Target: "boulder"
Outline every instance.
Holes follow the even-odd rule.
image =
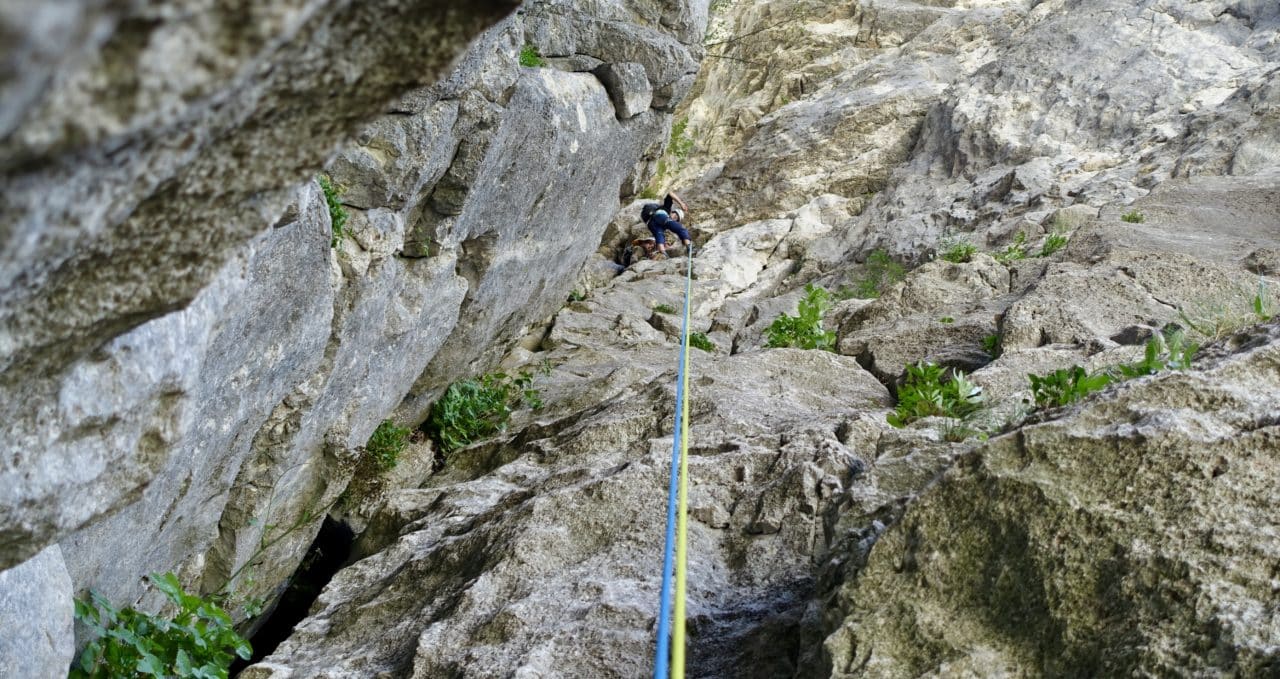
[[[1261,327],[1190,371],[1173,371],[1128,382],[1050,419],[981,445],[935,483],[873,547],[866,565],[833,590],[826,614],[829,635],[824,645],[830,677],[982,673],[998,667],[1019,676],[1037,673],[1263,675],[1276,666],[1280,619],[1273,605],[1280,546],[1268,526],[1279,498],[1274,482],[1278,461],[1274,404],[1280,400],[1273,374],[1280,366],[1280,325]]]
[[[603,84],[612,101],[619,121],[632,118],[648,109],[653,97],[653,91],[642,65],[637,63],[605,63],[591,71]]]

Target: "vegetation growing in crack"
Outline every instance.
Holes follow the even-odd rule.
[[[380,423],[371,436],[365,447],[365,453],[375,461],[378,468],[383,471],[388,471],[392,469],[398,464],[399,456],[409,441],[411,430],[407,428],[398,427],[389,419]]]
[[[1040,257],[1048,257],[1054,254],[1066,246],[1069,241],[1069,236],[1064,232],[1055,230],[1048,235],[1045,240],[1038,255]]]
[[[833,350],[836,338],[834,332],[823,330],[823,316],[830,307],[830,295],[824,288],[810,284],[805,287],[805,295],[798,304],[798,315],[794,316],[783,313],[767,328],[768,341],[766,346],[776,348],[791,347],[807,349]]]
[[[84,649],[69,676],[100,678],[135,676],[225,678],[234,658],[250,659],[252,652],[250,644],[234,630],[230,616],[222,609],[214,597],[202,597],[185,592],[174,573],[150,574],[148,580],[177,607],[178,611],[168,618],[151,615],[129,607],[117,611],[105,598],[91,591],[89,600],[75,600],[75,617],[89,628],[95,637]]]
[[[982,388],[970,382],[963,371],[951,371],[950,379],[946,379],[947,369],[934,363],[919,362],[906,367],[907,377],[897,391],[898,402],[894,412],[887,416],[887,422],[898,429],[924,417],[941,417],[958,421],[954,424],[964,424],[984,407]],[[969,427],[962,427],[961,438],[976,431]]]
[[[543,67],[547,65],[546,61],[541,55],[536,47],[530,44],[526,44],[521,50],[519,57],[519,62],[521,66],[530,67]]]
[[[694,332],[689,335],[689,344],[694,347],[707,352],[714,352],[716,348],[714,344],[710,340],[705,333],[699,332]]]
[[[966,263],[972,260],[973,255],[978,252],[978,248],[966,238],[948,238],[943,240],[941,244],[942,250],[939,256],[943,260],[954,263]]]
[[[982,346],[985,352],[993,359],[999,358],[1002,352],[1000,337],[997,333],[985,336],[982,340]]]
[[[1026,243],[1027,237],[1025,232],[1019,231],[1013,242],[1002,250],[993,254],[993,257],[1000,263],[1007,265],[1015,261],[1025,259],[1027,256]]]
[[[1189,368],[1199,345],[1186,340],[1182,332],[1176,330],[1165,335],[1157,335],[1146,342],[1143,359],[1134,363],[1117,365],[1107,370],[1091,374],[1078,365],[1043,375],[1028,375],[1036,407],[1056,407],[1068,405],[1117,381],[1151,375],[1168,370],[1184,370]]]
[[[905,267],[891,258],[885,250],[876,250],[868,255],[865,265],[865,276],[857,282],[852,292],[854,296],[861,298],[877,298],[891,286],[903,280],[906,275]]]
[[[658,313],[669,314],[674,314],[678,311],[674,307],[668,304],[663,303],[653,306],[653,310]]]
[[[318,180],[325,198],[331,221],[331,248],[336,248],[337,244],[345,235],[345,225],[350,215],[340,201],[340,196],[344,191],[343,187],[334,185],[328,175],[319,175]]]
[[[1146,343],[1144,357],[1141,361],[1131,364],[1122,364],[1115,368],[1121,377],[1128,379],[1149,375],[1166,370],[1184,370],[1190,368],[1193,358],[1200,346],[1196,343],[1187,341],[1183,332],[1174,331],[1165,336],[1157,335]]]
[[[1037,407],[1054,407],[1063,406],[1079,400],[1091,393],[1102,389],[1112,382],[1111,375],[1104,373],[1089,374],[1083,367],[1076,365],[1070,368],[1062,369],[1043,375],[1028,375],[1031,383],[1032,393]]]
[[[1121,215],[1121,220],[1128,223],[1143,223],[1145,220],[1145,215],[1140,211],[1136,209],[1133,209]]]
[[[501,372],[488,374],[478,379],[463,380],[450,386],[442,398],[433,405],[425,425],[428,432],[446,454],[483,438],[504,430],[513,412],[522,406],[538,409],[542,406],[540,391],[533,387],[533,375],[526,370],[513,377]]]

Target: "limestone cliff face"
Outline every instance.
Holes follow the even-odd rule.
[[[11,565],[95,518],[129,504],[169,459],[191,410],[184,405],[196,362],[187,350],[207,343],[215,307],[232,299],[227,293],[196,299],[266,226],[279,222],[301,178],[319,168],[343,139],[406,88],[436,81],[471,37],[509,12],[514,2],[426,2],[402,3],[291,2],[244,6],[228,3],[170,3],[165,6],[27,3],[5,10],[6,61],[22,66],[6,70],[0,148],[4,184],[0,265],[0,342],[6,454],[3,463],[3,565]],[[166,332],[142,330],[129,341],[118,339],[152,319],[175,326]],[[182,308],[205,321],[169,314]]]
[[[689,102],[678,107],[694,152],[666,154],[658,186],[688,187],[700,252],[694,262],[693,329],[707,334],[714,351],[695,350],[692,369],[690,662],[693,675],[726,677],[984,675],[997,667],[1028,676],[1077,672],[1266,672],[1277,642],[1264,574],[1277,565],[1263,479],[1273,465],[1275,394],[1261,385],[1276,343],[1271,331],[1248,331],[1205,349],[1193,369],[1121,385],[1076,408],[1029,417],[1028,375],[1079,364],[1096,371],[1141,358],[1146,337],[1218,303],[1240,317],[1263,276],[1265,302],[1275,305],[1274,254],[1280,241],[1277,163],[1249,160],[1278,141],[1270,120],[1279,16],[1261,3],[1125,3],[1100,2],[718,3],[708,59]],[[548,365],[542,411],[519,413],[507,434],[454,453],[420,488],[390,492],[360,542],[361,560],[337,575],[294,636],[250,673],[252,677],[386,672],[414,676],[635,676],[648,670],[661,559],[661,501],[669,451],[676,320],[659,305],[678,305],[684,261],[642,262],[616,278],[584,276],[590,294],[560,310],[545,337],[512,353],[509,362]],[[804,282],[838,288],[868,275],[857,259],[878,246],[920,266],[875,299],[841,301],[828,314],[839,355],[764,348],[764,328],[780,313],[793,311]],[[969,371],[990,404],[977,424],[994,438],[956,443],[954,425],[935,419],[897,430],[885,422],[903,366],[922,359]],[[967,262],[931,261],[943,236],[966,237],[981,250]],[[620,213],[602,245],[606,253],[636,234],[633,205]],[[1213,507],[1212,518],[1177,519],[1182,506]],[[1212,640],[1219,645],[1211,659],[1178,665]],[[1021,259],[995,257],[1022,232]],[[1041,251],[1054,230],[1070,239],[1060,251]],[[1142,224],[1119,219],[1128,210],[1143,214]],[[1251,542],[1241,537],[1250,525],[1264,532]]]
[[[217,13],[49,15],[50,36],[25,38],[6,60],[42,65],[5,80],[0,142],[9,184],[2,270],[4,453],[0,537],[0,597],[27,587],[51,630],[65,629],[67,590],[93,586],[121,604],[146,596],[138,576],[171,568],[209,592],[240,570],[239,595],[273,597],[330,510],[362,529],[355,561],[339,572],[289,639],[244,676],[638,676],[651,669],[679,321],[685,259],[639,262],[618,276],[608,257],[642,230],[627,200],[642,188],[678,189],[694,204],[693,325],[712,345],[694,352],[691,376],[690,674],[709,677],[1132,674],[1265,676],[1277,666],[1275,503],[1277,330],[1257,323],[1280,303],[1280,8],[1257,0],[715,1],[539,0],[494,25],[451,11],[477,38],[454,66],[399,46],[427,24],[380,6],[300,6],[237,23]],[[545,408],[517,412],[506,432],[436,459],[424,443],[371,496],[336,506],[369,435],[384,417],[416,425],[448,383],[498,366],[537,368]],[[1068,408],[1033,410],[1027,376],[1077,364],[1096,371],[1141,359],[1146,340],[1177,325],[1206,344],[1191,367],[1117,384]],[[925,360],[968,372],[987,400],[972,435],[937,417],[897,429],[886,423],[905,364]],[[766,348],[768,324],[795,309],[805,283],[851,289],[875,271],[874,248],[912,269],[873,299],[840,299],[827,314],[835,352]],[[180,37],[206,35],[206,21],[279,30],[233,57],[193,51],[212,84],[190,92],[148,71]],[[335,245],[321,188],[308,179],[323,161],[352,217]],[[99,82],[136,73],[133,108],[111,105]],[[267,523],[298,527],[255,560]],[[957,238],[978,248],[965,262],[936,257]],[[342,94],[314,103],[339,81],[362,91],[358,108]],[[544,68],[517,65],[526,44],[547,59]],[[346,27],[357,50],[331,49]],[[41,649],[54,668],[68,644]],[[108,114],[59,102],[98,101]]]
[[[83,53],[48,62],[44,94],[5,99],[4,208],[3,378],[4,440],[0,564],[12,566],[57,540],[77,591],[92,587],[123,606],[145,594],[141,576],[173,569],[194,586],[213,592],[237,570],[236,597],[273,597],[295,569],[325,514],[347,485],[364,441],[401,404],[402,421],[416,425],[436,394],[453,380],[488,370],[527,329],[559,308],[618,202],[667,133],[669,113],[693,79],[706,7],[695,2],[660,8],[646,3],[578,9],[540,2],[499,23],[511,7],[502,3],[307,3],[242,11],[226,8],[75,12],[18,31],[36,52],[83,34],[93,38]],[[329,212],[318,184],[300,179],[327,163],[352,217],[333,249]],[[547,68],[520,67],[517,56],[526,43],[555,59]],[[10,86],[18,93],[36,88],[25,71]],[[580,41],[559,52],[565,31]],[[656,49],[630,52],[638,40]]]

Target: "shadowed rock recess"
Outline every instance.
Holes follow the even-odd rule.
[[[62,676],[86,636],[72,627],[71,599],[93,589],[119,607],[166,610],[143,576],[172,570],[192,592],[230,591],[226,606],[244,633],[255,631],[294,577],[323,524],[356,534],[351,556],[285,640],[241,677],[637,677],[652,673],[686,259],[618,261],[639,236],[640,197],[677,189],[689,202],[695,243],[690,326],[709,342],[690,350],[689,677],[1280,676],[1280,48],[1280,5],[1259,0],[678,0],[476,2],[274,0],[258,3],[15,3],[0,17],[0,632],[0,665],[31,677]],[[530,373],[542,407],[519,406],[501,432],[452,451],[439,450],[425,421],[450,384],[496,371]],[[908,391],[905,367],[924,360],[981,388],[982,407],[966,418],[924,417],[897,429],[886,420]],[[772,347],[771,323],[798,310],[809,283],[829,290],[830,351]],[[1113,382],[1066,405],[1038,403],[1029,378],[1076,366]],[[388,470],[364,447],[383,421],[420,429]],[[1197,346],[1188,366],[1165,354],[1176,333]]]

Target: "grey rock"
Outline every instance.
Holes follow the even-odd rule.
[[[15,677],[60,677],[65,675],[74,657],[72,626],[74,609],[72,582],[62,558],[61,550],[55,544],[23,563],[0,573],[0,659],[6,672]]]
[[[164,367],[158,347],[170,347],[171,382],[159,381],[165,411],[132,413],[123,409],[81,438],[67,440],[65,451],[94,450],[100,455],[127,448],[109,443],[159,419],[161,429],[143,430],[139,444],[142,460],[156,466],[148,471],[129,458],[111,462],[111,468],[134,473],[135,483],[120,488],[139,495],[110,515],[62,539],[69,570],[80,587],[92,587],[114,602],[134,602],[145,592],[141,577],[152,572],[175,571],[192,580],[201,576],[190,565],[193,555],[205,555],[218,539],[225,512],[242,510],[228,497],[243,466],[268,453],[256,447],[255,433],[268,424],[273,412],[319,369],[325,357],[334,305],[329,273],[329,218],[318,187],[313,184],[300,191],[296,222],[273,229],[255,242],[253,255],[242,263],[227,267],[191,308],[143,326],[120,339],[104,359],[79,368],[87,375],[116,376],[122,394],[146,386],[146,371]],[[71,391],[87,399],[104,392],[88,383]],[[160,604],[161,595],[151,592],[152,603]],[[188,328],[186,336],[173,330]]]
[[[467,676],[556,671],[569,675],[628,676],[647,671],[660,570],[664,488],[671,442],[663,433],[671,416],[670,342],[662,340],[600,355],[590,350],[552,354],[569,358],[541,386],[548,406],[520,418],[507,436],[453,453],[449,468],[421,490],[400,491],[373,522],[387,547],[339,573],[296,634],[249,676],[277,676],[324,671],[341,676],[387,671],[426,677],[454,671]],[[700,630],[716,630],[717,646],[692,659],[699,674],[758,676],[788,671],[788,661],[771,651],[751,651],[773,631],[784,636],[803,610],[816,523],[835,489],[843,488],[867,439],[855,434],[840,443],[832,432],[852,404],[887,403],[887,392],[852,360],[825,352],[781,351],[697,361],[694,440],[691,538],[697,554],[690,612]],[[604,296],[633,298],[636,292],[614,284]],[[375,579],[384,583],[377,594],[366,588]],[[370,628],[386,629],[371,644]],[[745,604],[757,612],[745,618],[739,612]],[[465,573],[444,563],[467,563]]]
[[[424,1],[408,3],[286,3],[253,9],[188,2],[163,8],[94,3],[45,5],[14,18],[29,5],[6,6],[4,63],[30,58],[34,67],[13,80],[6,76],[0,168],[6,188],[0,215],[0,296],[0,384],[6,446],[0,475],[33,478],[20,486],[4,482],[7,495],[0,504],[0,567],[16,564],[95,517],[133,501],[150,476],[166,465],[183,424],[176,392],[190,391],[193,361],[177,348],[201,347],[209,327],[191,316],[216,316],[212,295],[196,300],[270,223],[278,222],[299,183],[317,169],[350,132],[408,87],[437,80],[469,38],[510,11],[514,3],[496,1],[473,5]],[[88,453],[72,456],[38,440],[67,431],[80,441],[131,408],[140,412],[123,418],[133,433],[108,434]],[[104,356],[129,352],[118,372]],[[61,502],[71,485],[82,502]],[[116,381],[115,398],[106,383],[95,393],[91,383]],[[172,364],[139,356],[172,354]],[[349,30],[357,26],[387,26],[389,31]],[[186,323],[173,313],[190,308]]]
[[[172,570],[189,586],[208,592],[230,589],[233,615],[248,597],[273,598],[295,569],[326,513],[361,466],[362,445],[416,383],[428,394],[493,365],[533,324],[544,321],[558,307],[616,204],[619,186],[641,153],[664,135],[664,117],[650,112],[619,123],[601,82],[589,75],[516,67],[518,19],[484,32],[445,81],[401,95],[329,168],[351,218],[333,250],[327,208],[314,182],[294,193],[292,205],[254,211],[254,240],[232,239],[209,257],[229,259],[189,305],[178,295],[162,318],[130,317],[136,327],[43,381],[5,383],[8,452],[0,529],[15,560],[59,536],[76,583],[154,611],[163,601],[141,587],[141,575]],[[431,466],[429,452],[399,471],[373,480],[377,489],[418,482]],[[419,393],[402,422],[423,417],[430,398]],[[374,509],[359,503],[339,509],[360,524]],[[553,223],[574,238],[540,238]],[[353,89],[377,107],[388,97]],[[11,458],[18,450],[39,451],[30,462]],[[607,157],[585,153],[596,147],[618,151]],[[434,52],[397,64],[410,69]],[[37,469],[36,483],[16,482]],[[428,367],[445,347],[451,356]],[[291,161],[309,163],[302,148]],[[681,47],[681,69],[692,62]]]
[[[653,97],[653,90],[646,76],[644,68],[640,63],[608,63],[600,66],[592,71],[603,83],[614,105],[619,120],[631,118],[648,109]]]
[[[1264,674],[1275,664],[1277,635],[1273,572],[1279,562],[1272,535],[1258,530],[1277,500],[1273,476],[1274,424],[1275,383],[1261,376],[1280,366],[1280,327],[1273,325],[1256,330],[1254,340],[1189,372],[1171,372],[1122,385],[1058,418],[994,440],[970,454],[912,505],[901,521],[878,540],[861,572],[833,592],[825,651],[829,676],[902,676],[935,673],[982,673],[992,667],[1009,667],[1013,676],[1084,671],[1089,673]]]

